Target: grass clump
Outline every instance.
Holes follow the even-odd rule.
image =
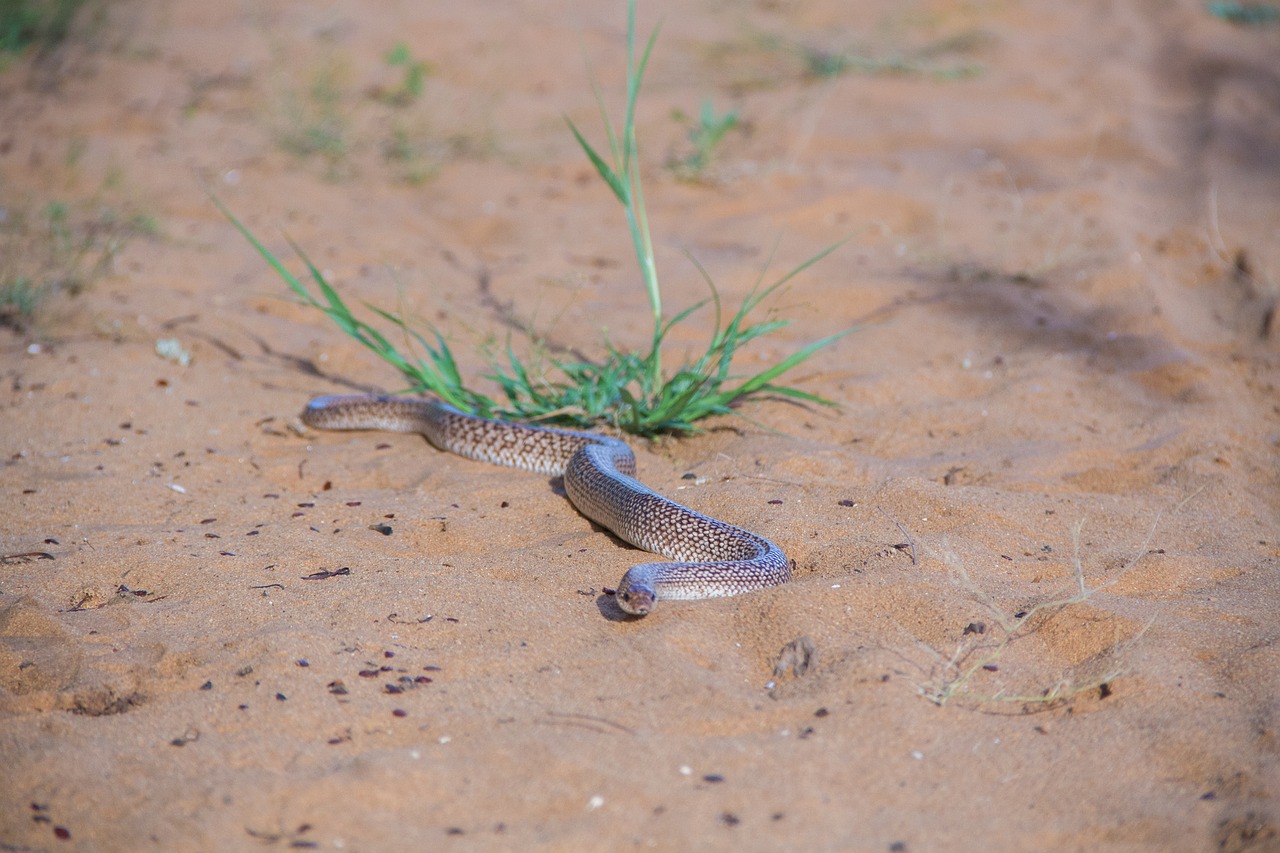
[[[29,324],[48,291],[47,285],[39,284],[24,276],[17,276],[0,281],[0,325],[6,325],[21,331]]]
[[[1233,24],[1245,26],[1262,26],[1280,23],[1280,5],[1263,3],[1223,2],[1210,2],[1205,4],[1208,14]]]
[[[284,123],[278,134],[279,145],[286,151],[302,159],[318,158],[324,162],[327,176],[332,179],[339,177],[351,149],[348,126],[350,121],[343,108],[342,80],[347,71],[340,61],[331,58],[315,72],[309,84],[302,90],[290,92],[286,97],[283,106]]]
[[[431,70],[429,64],[415,58],[407,44],[402,42],[396,44],[384,57],[384,61],[389,68],[402,70],[401,80],[394,88],[375,90],[375,97],[391,106],[404,107],[414,103],[423,93],[427,76]]]
[[[673,114],[673,118],[686,127],[688,140],[693,150],[684,157],[670,162],[669,167],[676,176],[685,180],[701,180],[714,159],[717,150],[727,134],[739,126],[739,113],[733,108],[723,114],[717,114],[710,97],[703,102],[696,120],[677,109]]]
[[[798,41],[776,36],[764,36],[761,43],[766,49],[788,55],[799,61],[805,77],[821,79],[839,78],[846,75],[926,77],[943,80],[963,79],[980,75],[984,70],[980,64],[958,59],[980,51],[989,45],[992,36],[981,30],[966,30],[915,46],[873,47],[868,46],[822,47],[810,41]]]
[[[64,41],[70,31],[72,21],[79,9],[85,4],[85,0],[0,0],[0,53],[19,53],[31,46],[44,53]]]
[[[412,186],[420,185],[431,179],[439,170],[439,164],[430,155],[434,147],[420,134],[401,124],[395,124],[381,147],[384,161],[396,174],[398,179]]]
[[[854,50],[832,51],[810,46],[801,46],[797,48],[807,76],[824,79],[840,77],[849,74],[876,75],[926,76],[941,79],[958,79],[976,76],[982,73],[982,66],[973,63],[939,64],[933,61],[933,56],[940,51],[929,48],[913,52],[897,52],[879,56]]]
[[[78,295],[95,279],[110,272],[115,258],[129,240],[135,236],[156,234],[158,227],[152,218],[141,214],[129,216],[110,206],[99,207],[90,215],[79,213],[68,202],[52,201],[35,210],[0,207],[0,324],[22,332],[34,325],[41,308],[56,294]]]
[[[443,138],[434,135],[415,107],[419,107],[434,67],[429,62],[419,59],[405,42],[396,43],[382,55],[383,79],[363,88],[357,96],[350,59],[331,44],[317,64],[298,80],[285,85],[272,116],[276,145],[302,162],[321,166],[325,180],[342,181],[358,176],[368,164],[367,153],[376,151],[395,178],[411,185],[423,184],[438,172],[441,162],[455,157],[488,154],[489,141],[458,134]],[[375,141],[362,131],[371,125],[385,129],[385,134]]]
[[[694,431],[700,418],[729,412],[744,399],[760,395],[776,395],[800,401],[832,405],[828,400],[776,380],[853,329],[816,340],[766,369],[746,376],[733,372],[733,360],[742,347],[789,324],[783,319],[750,320],[750,315],[762,301],[840,245],[833,245],[765,286],[762,280],[724,323],[719,296],[705,271],[693,261],[710,286],[711,296],[668,319],[665,314],[644,201],[634,119],[642,78],[658,34],[656,30],[636,57],[634,1],[628,4],[626,110],[621,126],[614,128],[597,90],[607,141],[604,153],[592,145],[571,120],[568,127],[597,172],[623,207],[654,326],[646,352],[624,351],[609,345],[600,360],[555,360],[550,371],[532,370],[508,347],[505,364],[494,363],[491,378],[499,384],[505,400],[494,400],[468,387],[446,342],[437,330],[419,333],[403,317],[370,305],[368,309],[418,352],[401,352],[379,328],[359,318],[299,247],[290,243],[308,269],[310,285],[295,275],[217,200],[220,209],[302,301],[326,314],[341,330],[397,369],[408,382],[408,392],[430,392],[455,407],[485,416],[547,421],[586,428],[605,423],[640,436]],[[669,372],[663,369],[663,345],[672,329],[709,304],[713,309],[715,321],[704,353]]]

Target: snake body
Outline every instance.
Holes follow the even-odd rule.
[[[674,561],[645,563],[630,568],[615,591],[615,601],[627,614],[646,615],[659,600],[688,600],[730,596],[787,582],[791,575],[789,560],[776,544],[753,533],[702,514],[658,494],[635,479],[635,457],[627,443],[605,435],[522,425],[470,415],[446,404],[430,400],[377,396],[324,396],[310,401],[300,418],[309,427],[333,430],[370,429],[423,434],[435,447],[475,460],[550,475],[563,475],[566,494],[583,515],[609,529],[626,542]]]

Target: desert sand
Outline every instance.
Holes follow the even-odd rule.
[[[402,379],[291,294],[211,202],[213,193],[300,273],[289,239],[305,249],[349,300],[394,310],[446,336],[467,376],[492,393],[487,356],[644,348],[650,324],[622,212],[568,132],[565,116],[603,145],[591,78],[616,114],[626,71],[623,3],[221,4],[124,0],[80,19],[68,44],[0,71],[0,183],[7,271],[38,262],[40,224],[56,202],[82,252],[80,279],[0,329],[0,850],[280,849],[445,850],[1259,851],[1280,849],[1280,63],[1280,27],[1231,24],[1196,3],[642,2],[640,34],[662,24],[637,113],[645,191],[669,317],[708,294],[686,251],[706,267],[726,305],[838,240],[849,241],[760,308],[792,324],[741,353],[741,369],[760,369],[823,336],[859,327],[787,377],[840,408],[758,399],[693,436],[633,442],[642,479],[662,494],[776,540],[796,563],[792,584],[731,599],[661,605],[646,619],[623,619],[605,591],[644,556],[583,519],[550,479],[445,455],[414,435],[304,432],[296,416],[313,394],[399,390]],[[692,151],[682,122],[706,100],[741,117],[702,170],[672,168]],[[671,367],[705,341],[713,316],[701,311],[672,340]],[[420,93],[405,78],[413,62],[427,63]]]

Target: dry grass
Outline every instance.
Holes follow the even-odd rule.
[[[1150,621],[1130,637],[1121,637],[1118,628],[1116,640],[1111,646],[1082,665],[1060,673],[1053,681],[1033,691],[1016,693],[1004,688],[990,694],[982,694],[972,688],[973,678],[983,671],[990,671],[1013,645],[1042,629],[1052,620],[1069,617],[1072,610],[1118,582],[1136,566],[1145,555],[1158,519],[1134,557],[1109,579],[1094,586],[1088,584],[1080,552],[1080,537],[1084,522],[1078,522],[1072,527],[1073,553],[1071,593],[1054,597],[1025,609],[1011,612],[997,603],[992,596],[976,584],[954,554],[943,555],[956,583],[984,608],[992,624],[990,632],[984,627],[967,634],[949,655],[921,642],[930,661],[919,668],[928,674],[916,686],[920,695],[940,706],[960,699],[973,708],[991,710],[1021,704],[1024,710],[1055,707],[1076,696],[1092,690],[1108,691],[1107,684],[1126,673],[1125,657],[1150,626]]]

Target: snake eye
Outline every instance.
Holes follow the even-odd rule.
[[[627,592],[621,592],[620,597],[625,601],[631,601],[631,594]]]

